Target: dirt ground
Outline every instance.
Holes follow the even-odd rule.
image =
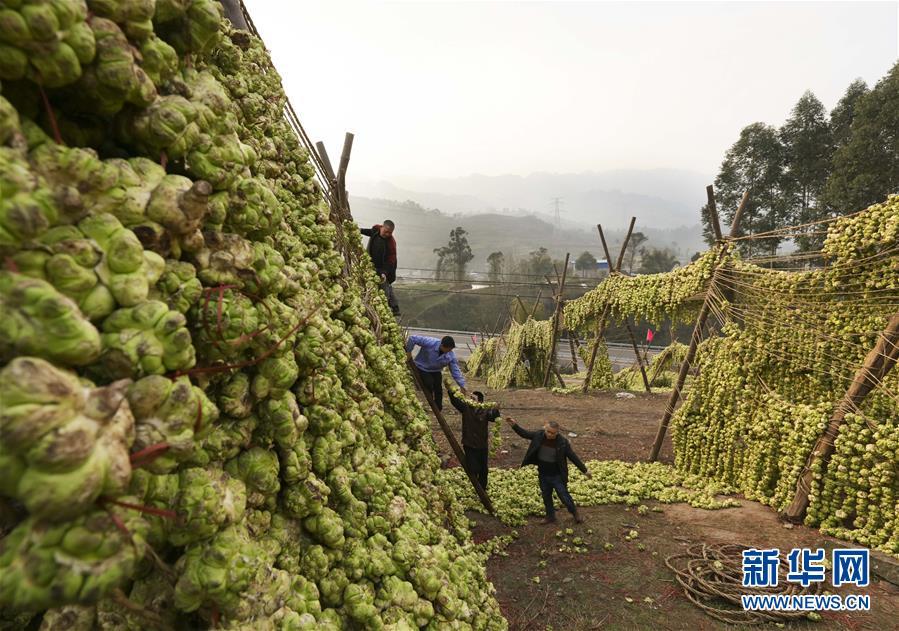
[[[492,391],[482,382],[474,381],[468,384],[468,391],[483,391],[487,401],[496,402],[503,416],[512,416],[523,428],[532,429],[540,427],[545,421],[552,420],[559,422],[564,433],[568,436],[576,453],[584,460],[595,459],[633,461],[643,461],[648,459],[669,394],[665,393],[632,393],[634,398],[619,399],[613,392],[582,394],[555,394],[545,389],[530,389]],[[519,465],[527,444],[504,423],[501,431],[502,443],[501,452],[489,466],[506,467]],[[461,436],[461,418],[444,395],[444,417],[457,434]],[[434,421],[435,436],[442,452],[451,457],[452,452],[436,421]],[[659,460],[672,463],[673,455],[670,439],[667,435]],[[453,457],[452,464],[458,464]]]
[[[737,628],[712,619],[688,600],[663,561],[666,557],[684,550],[689,542],[732,543],[768,548],[821,547],[825,540],[834,541],[815,530],[785,524],[773,510],[740,497],[741,507],[708,512],[682,504],[665,505],[647,501],[647,507],[661,509],[641,515],[635,510],[621,505],[584,508],[585,523],[577,526],[564,511],[556,525],[543,526],[536,517],[517,529],[520,536],[501,554],[488,561],[488,575],[497,590],[496,597],[513,630],[584,630],[589,629],[699,631]],[[636,393],[633,399],[617,399],[614,393],[558,395],[542,390],[515,390],[492,392],[481,383],[471,383],[468,390],[479,389],[524,427],[533,428],[550,419],[559,421],[577,453],[584,459],[646,460],[669,395]],[[899,629],[899,587],[872,575],[870,587],[851,590],[871,595],[871,612],[822,613],[822,620],[788,623],[787,629],[881,631]],[[501,452],[490,466],[518,467],[527,443],[503,424]],[[491,516],[473,513],[476,542],[513,531]],[[579,537],[586,541],[588,553],[561,552],[562,538]],[[449,467],[457,464],[435,420],[434,434]],[[447,421],[459,434],[462,420],[445,399]],[[672,462],[671,442],[666,438],[661,460]],[[640,537],[629,542],[624,538],[630,530],[637,529]],[[847,590],[830,588],[836,593],[851,593]],[[574,535],[563,534],[570,527]]]

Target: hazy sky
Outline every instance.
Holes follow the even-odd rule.
[[[669,2],[381,2],[245,0],[303,123],[313,140],[324,140],[336,164],[345,130],[356,133],[349,180],[386,178],[399,175],[435,176],[600,170],[608,168],[685,168],[712,175],[742,127],[757,120],[780,125],[805,89],[811,89],[829,110],[856,76],[872,85],[888,71],[899,55],[897,2],[803,3]]]

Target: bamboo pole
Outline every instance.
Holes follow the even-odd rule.
[[[609,306],[605,305],[598,321],[596,334],[592,345],[591,352],[586,371],[586,376],[582,386],[582,392],[587,392],[591,381],[598,349],[601,341],[604,335],[607,324]]]
[[[587,392],[591,381],[599,345],[603,338],[607,325],[607,321],[609,314],[608,302],[604,307],[597,324],[597,332],[591,350],[590,359],[587,366],[586,374],[582,388],[582,392]],[[610,265],[609,274],[609,278],[618,271],[623,261],[624,255],[635,224],[636,218],[632,217],[626,236],[622,245],[618,259],[614,267],[612,267],[610,253],[604,235],[601,224],[597,224],[598,232],[607,261]]]
[[[641,357],[633,331],[630,323],[626,323],[626,329],[636,356],[638,365],[640,369],[646,392],[651,394],[651,388],[646,372],[642,357]]]
[[[573,332],[569,328],[568,333],[569,349],[571,354],[572,360],[572,367],[575,374],[579,369],[577,359],[577,355]]]
[[[714,265],[713,272],[705,298],[693,330],[687,355],[681,366],[676,383],[668,400],[650,455],[650,461],[657,461],[669,423],[680,397],[681,392],[691,365],[702,337],[702,330],[710,311],[712,297],[718,278],[719,266],[729,250],[730,245],[727,241],[723,241],[718,244],[719,251]],[[739,229],[739,225],[742,214],[748,199],[748,190],[744,195],[734,217],[731,229],[730,238],[735,237]],[[717,210],[710,205],[708,213],[717,215]]]
[[[625,326],[633,347],[638,365],[640,369],[646,392],[651,392],[650,385],[646,374],[644,365],[639,352],[634,334],[629,322],[625,322]],[[610,276],[613,274],[619,274],[621,266],[623,263],[623,257],[635,223],[635,217],[632,217],[627,236],[616,264],[615,270],[610,270]],[[604,249],[606,249],[606,254],[608,254],[607,247],[601,229],[600,234]]]
[[[717,208],[713,185],[708,185],[706,188],[708,203],[708,207],[709,221],[716,239],[716,241],[722,241],[723,239]]]
[[[566,386],[564,380],[559,371],[557,367],[553,366],[553,371],[559,382],[561,388],[565,388]]]
[[[628,244],[636,221],[636,217],[632,217],[617,261],[614,269],[616,273],[620,271]]]
[[[521,308],[523,317],[527,320],[528,314],[528,310],[527,308],[521,299],[519,295],[516,295],[516,300]],[[514,316],[513,314],[513,322],[515,321]]]
[[[340,162],[337,174],[337,194],[344,208],[349,208],[348,197],[345,185],[345,179],[353,143],[354,137],[352,133],[346,132],[344,144],[342,151]]]
[[[542,297],[542,288],[539,288],[535,301],[530,313],[531,318],[535,317],[536,311],[540,304],[540,301]]]
[[[333,170],[327,151],[323,142],[319,141],[316,144],[325,174],[333,187],[335,187],[337,182],[337,178]]]
[[[806,465],[797,483],[796,491],[791,503],[784,512],[785,516],[792,521],[798,521],[802,519],[810,503],[809,494],[816,464],[820,461],[823,467],[826,467],[835,449],[835,442],[847,414],[857,409],[867,395],[884,377],[893,367],[899,359],[899,313],[895,313],[891,318],[885,330],[880,334],[875,345],[866,357],[846,392],[836,407],[824,432],[818,439],[808,458]]]
[[[550,381],[551,371],[553,367],[556,353],[555,348],[558,334],[558,330],[562,300],[570,256],[570,253],[566,253],[565,263],[563,269],[559,288],[555,298],[555,307],[552,324],[552,331],[550,352],[544,377],[543,387],[547,387]],[[564,381],[562,383],[564,388]]]
[[[438,409],[431,392],[424,387],[417,367],[411,359],[407,359],[407,363],[415,381],[424,394],[454,453],[465,471],[481,502],[490,513],[494,515],[494,510],[488,495],[477,479],[471,472],[466,465],[464,453],[459,443],[442,414],[442,412]]]
[[[569,329],[563,329],[563,334],[566,330],[568,334],[569,349],[572,359],[572,368],[575,373],[579,371],[577,359],[575,336],[572,335],[573,332]],[[553,262],[553,266],[557,281],[560,282],[560,278],[557,266]],[[563,299],[561,309],[564,314],[565,302]]]

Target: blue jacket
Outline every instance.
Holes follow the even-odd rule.
[[[461,388],[465,388],[466,384],[465,379],[458,365],[457,360],[453,351],[441,354],[439,349],[441,341],[437,338],[413,335],[408,338],[405,345],[405,350],[410,353],[416,344],[421,349],[413,361],[420,371],[429,372],[441,372],[444,366],[449,366],[452,377]]]

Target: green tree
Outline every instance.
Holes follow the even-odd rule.
[[[490,281],[497,282],[502,280],[504,264],[504,255],[502,251],[497,251],[492,253],[487,257],[488,267],[488,277]]]
[[[863,79],[859,78],[851,83],[840,100],[830,113],[830,125],[835,149],[846,145],[851,135],[851,126],[854,119],[860,99],[869,92],[867,85]]]
[[[585,272],[589,271],[596,270],[597,260],[589,251],[585,251],[578,256],[578,257],[575,261],[575,269],[582,272],[582,276],[586,275]]]
[[[467,237],[467,232],[460,226],[451,231],[448,243],[440,248],[436,248],[432,251],[437,255],[437,279],[450,279],[458,281],[465,280],[467,264],[474,258]]]
[[[744,193],[749,192],[748,202],[744,210],[738,235],[749,235],[773,230],[785,226],[787,219],[787,205],[783,202],[782,191],[784,168],[784,150],[776,129],[759,121],[743,128],[737,141],[727,152],[715,182],[717,205],[724,224],[731,223]],[[748,256],[760,250],[773,255],[782,239],[778,236],[754,240],[739,241],[741,251]]]
[[[670,271],[678,262],[676,257],[669,249],[643,248],[640,253],[641,257],[641,263],[638,272],[644,274],[650,274],[666,272]]]
[[[835,214],[851,213],[883,200],[890,194],[899,191],[899,64],[898,62],[882,80],[867,94],[857,98],[851,123],[849,139],[834,152],[832,174],[828,180],[825,193],[828,205]]]
[[[641,253],[644,248],[640,247],[648,241],[648,237],[641,232],[633,232],[628,242],[627,254],[628,258],[628,272],[632,274],[636,256],[639,250]]]
[[[443,280],[447,279],[452,275],[449,271],[448,258],[450,254],[449,250],[446,245],[442,247],[433,249],[433,252],[437,255],[436,270],[435,275],[437,279]]]
[[[553,273],[553,261],[545,247],[542,247],[529,253],[528,267],[530,274],[541,277]]]
[[[782,186],[788,222],[794,224],[805,224],[827,219],[827,211],[821,199],[830,170],[833,141],[826,110],[823,105],[812,92],[806,91],[799,100],[779,132],[784,152],[785,168]],[[813,225],[803,229],[795,238],[800,251],[819,250],[823,244],[823,235],[819,234],[821,225]]]

